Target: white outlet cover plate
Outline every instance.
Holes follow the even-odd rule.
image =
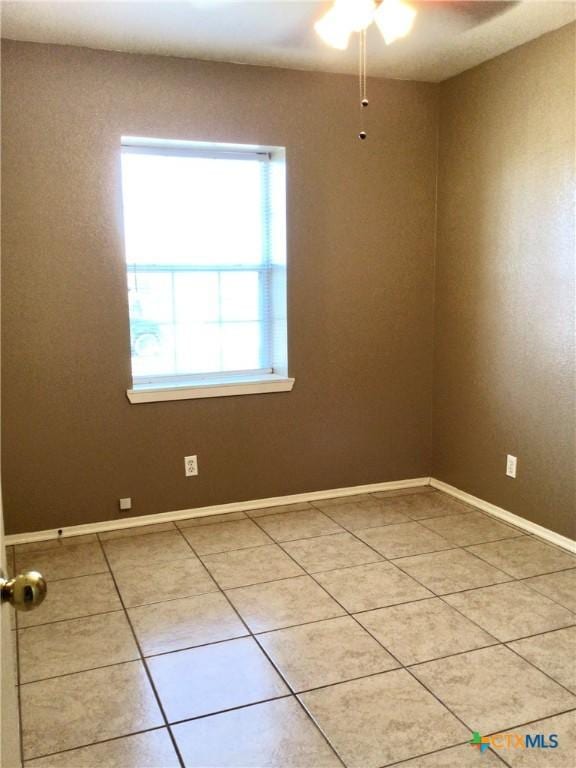
[[[185,474],[187,477],[196,476],[198,475],[198,464],[197,455],[184,457],[185,470]]]

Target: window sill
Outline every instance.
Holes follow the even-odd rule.
[[[132,404],[193,399],[270,393],[291,391],[294,385],[295,379],[276,375],[272,375],[255,380],[250,380],[230,382],[206,383],[190,385],[168,386],[137,385],[126,391],[128,399]]]

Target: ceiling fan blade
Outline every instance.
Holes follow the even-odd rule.
[[[519,0],[423,0],[411,4],[418,10],[427,15],[433,13],[455,22],[464,29],[475,27],[507,12],[519,4]]]

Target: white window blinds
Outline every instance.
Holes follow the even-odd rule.
[[[195,382],[247,380],[274,373],[278,358],[278,343],[285,345],[285,259],[273,257],[271,189],[271,158],[268,152],[150,146],[122,146],[122,178],[124,229],[128,281],[133,384],[191,384]]]

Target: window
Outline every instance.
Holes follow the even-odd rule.
[[[285,222],[285,183],[284,154],[282,149],[136,139],[122,139],[122,192],[130,322],[133,388],[127,392],[131,402],[290,390],[294,381],[287,376]]]

